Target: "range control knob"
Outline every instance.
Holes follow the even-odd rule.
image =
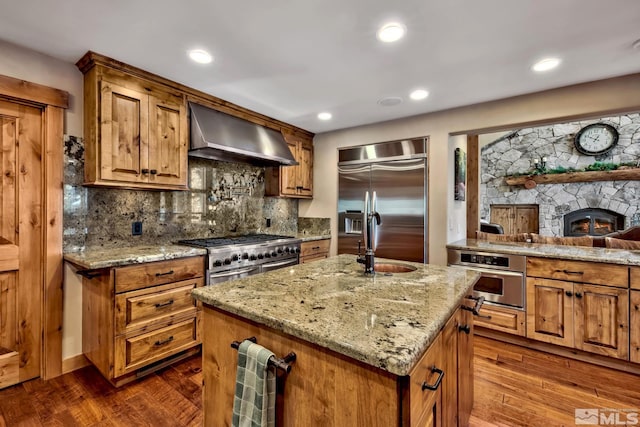
[[[295,253],[300,253],[300,248],[298,247],[296,248],[295,249]]]
[[[272,251],[271,254],[272,257],[276,257],[277,256],[277,252],[276,251]]]
[[[231,259],[227,258],[224,260],[224,264],[227,265],[231,264]]]
[[[249,254],[245,252],[244,254],[243,252],[242,259],[249,259]]]
[[[232,260],[234,261],[238,261],[239,259],[239,255],[235,254],[237,255],[233,255]]]
[[[264,255],[265,258],[269,258],[271,257],[271,253],[267,252],[265,252]]]
[[[214,262],[214,266],[218,267],[222,266],[222,261],[220,260],[215,260]]]
[[[288,247],[285,249],[286,253],[290,253],[291,251],[291,249],[292,248]]]
[[[253,254],[248,258],[252,261],[254,261],[258,258],[255,257],[257,256]]]
[[[283,253],[283,249],[282,248],[278,248],[277,251],[278,254],[282,254]]]
[[[258,259],[263,259],[264,257],[264,255],[262,254],[258,254]]]

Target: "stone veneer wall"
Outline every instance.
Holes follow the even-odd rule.
[[[563,218],[566,213],[583,208],[603,208],[625,215],[625,228],[634,225],[640,225],[640,181],[610,181],[557,184],[538,184],[535,188],[528,190],[521,186],[507,186],[503,177],[517,173],[524,173],[533,169],[533,160],[547,157],[547,168],[551,169],[559,166],[581,168],[598,161],[615,163],[640,161],[640,114],[628,114],[619,116],[531,128],[522,129],[481,149],[481,218],[490,220],[490,204],[538,204],[540,217],[540,234],[554,236],[563,236]],[[602,122],[615,126],[619,133],[619,140],[617,146],[607,154],[600,156],[584,156],[575,149],[573,142],[574,135],[585,125]]]
[[[211,237],[257,233],[295,235],[297,231],[298,200],[264,196],[264,169],[245,164],[220,162],[202,159],[189,158],[189,191],[164,191],[130,190],[83,187],[84,169],[84,146],[81,138],[65,137],[64,206],[64,250],[68,252],[95,247],[110,248],[139,245],[172,243],[179,239]],[[131,236],[132,221],[143,221],[143,235]],[[266,227],[266,218],[271,218],[271,227]]]

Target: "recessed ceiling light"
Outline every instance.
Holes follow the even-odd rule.
[[[640,39],[636,40],[636,41],[632,43],[632,48],[640,50]]]
[[[377,35],[378,40],[385,42],[393,42],[397,41],[403,37],[406,33],[406,29],[404,25],[397,23],[388,23],[383,26],[378,30]]]
[[[403,102],[402,98],[398,97],[387,97],[381,99],[377,102],[379,105],[387,107],[394,106],[401,104]]]
[[[329,120],[332,118],[332,114],[328,112],[322,112],[317,115],[318,119],[323,120]]]
[[[532,69],[537,72],[541,72],[548,71],[557,67],[560,63],[560,59],[556,58],[546,58],[539,61],[532,66]]]
[[[194,61],[198,63],[205,64],[211,63],[213,61],[213,57],[207,52],[205,50],[199,49],[194,49],[187,52],[190,58]]]
[[[409,95],[412,100],[421,100],[426,98],[429,96],[429,92],[426,90],[422,89],[418,89],[413,91]]]

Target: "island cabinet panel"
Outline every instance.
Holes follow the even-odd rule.
[[[629,291],[620,289],[599,286],[576,284],[574,288],[575,334],[575,348],[621,359],[628,359],[629,343]]]
[[[537,277],[574,282],[586,283],[625,288],[629,288],[629,267],[621,265],[608,264],[557,259],[551,259],[527,257],[527,276],[532,277]]]
[[[201,341],[201,304],[195,302],[191,295],[192,290],[204,286],[204,256],[197,256],[171,260],[91,271],[83,279],[83,342],[83,353],[112,384],[118,386],[134,380],[139,376],[159,368],[173,361],[198,352]]]
[[[276,426],[442,426],[467,425],[473,401],[473,326],[471,317],[457,310],[407,376],[398,376],[265,326],[205,304],[203,311],[203,368],[204,378],[203,399],[205,426],[228,426],[231,422],[237,365],[237,352],[230,343],[256,336],[257,343],[271,350],[280,358],[294,351],[297,357],[289,374],[279,373],[276,409]]]
[[[632,290],[630,293],[630,360],[633,362],[640,363],[640,291]]]
[[[289,374],[279,379],[279,391],[277,397],[277,426],[399,426],[400,401],[396,376],[386,372],[352,360],[338,354],[272,329],[218,310],[205,304],[203,330],[203,360],[204,382],[203,399],[205,426],[227,426],[231,424],[237,361],[237,351],[230,346],[232,342],[255,336],[259,344],[273,351],[277,357],[283,357],[290,352],[295,352],[297,357]]]

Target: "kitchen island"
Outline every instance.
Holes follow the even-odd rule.
[[[272,350],[280,358],[293,351],[297,356],[290,374],[279,378],[278,425],[429,425],[446,417],[455,422],[468,416],[472,399],[472,353],[470,312],[459,309],[478,277],[478,273],[444,267],[402,262],[416,269],[406,273],[379,273],[372,277],[364,276],[353,255],[343,255],[315,262],[195,290],[193,296],[204,303],[203,330],[204,407],[206,425],[227,425],[230,421],[233,398],[237,355],[230,343],[254,336],[258,343]],[[456,407],[459,400],[467,403],[464,409]],[[432,368],[445,370],[444,377]],[[465,377],[460,379],[460,369]]]

